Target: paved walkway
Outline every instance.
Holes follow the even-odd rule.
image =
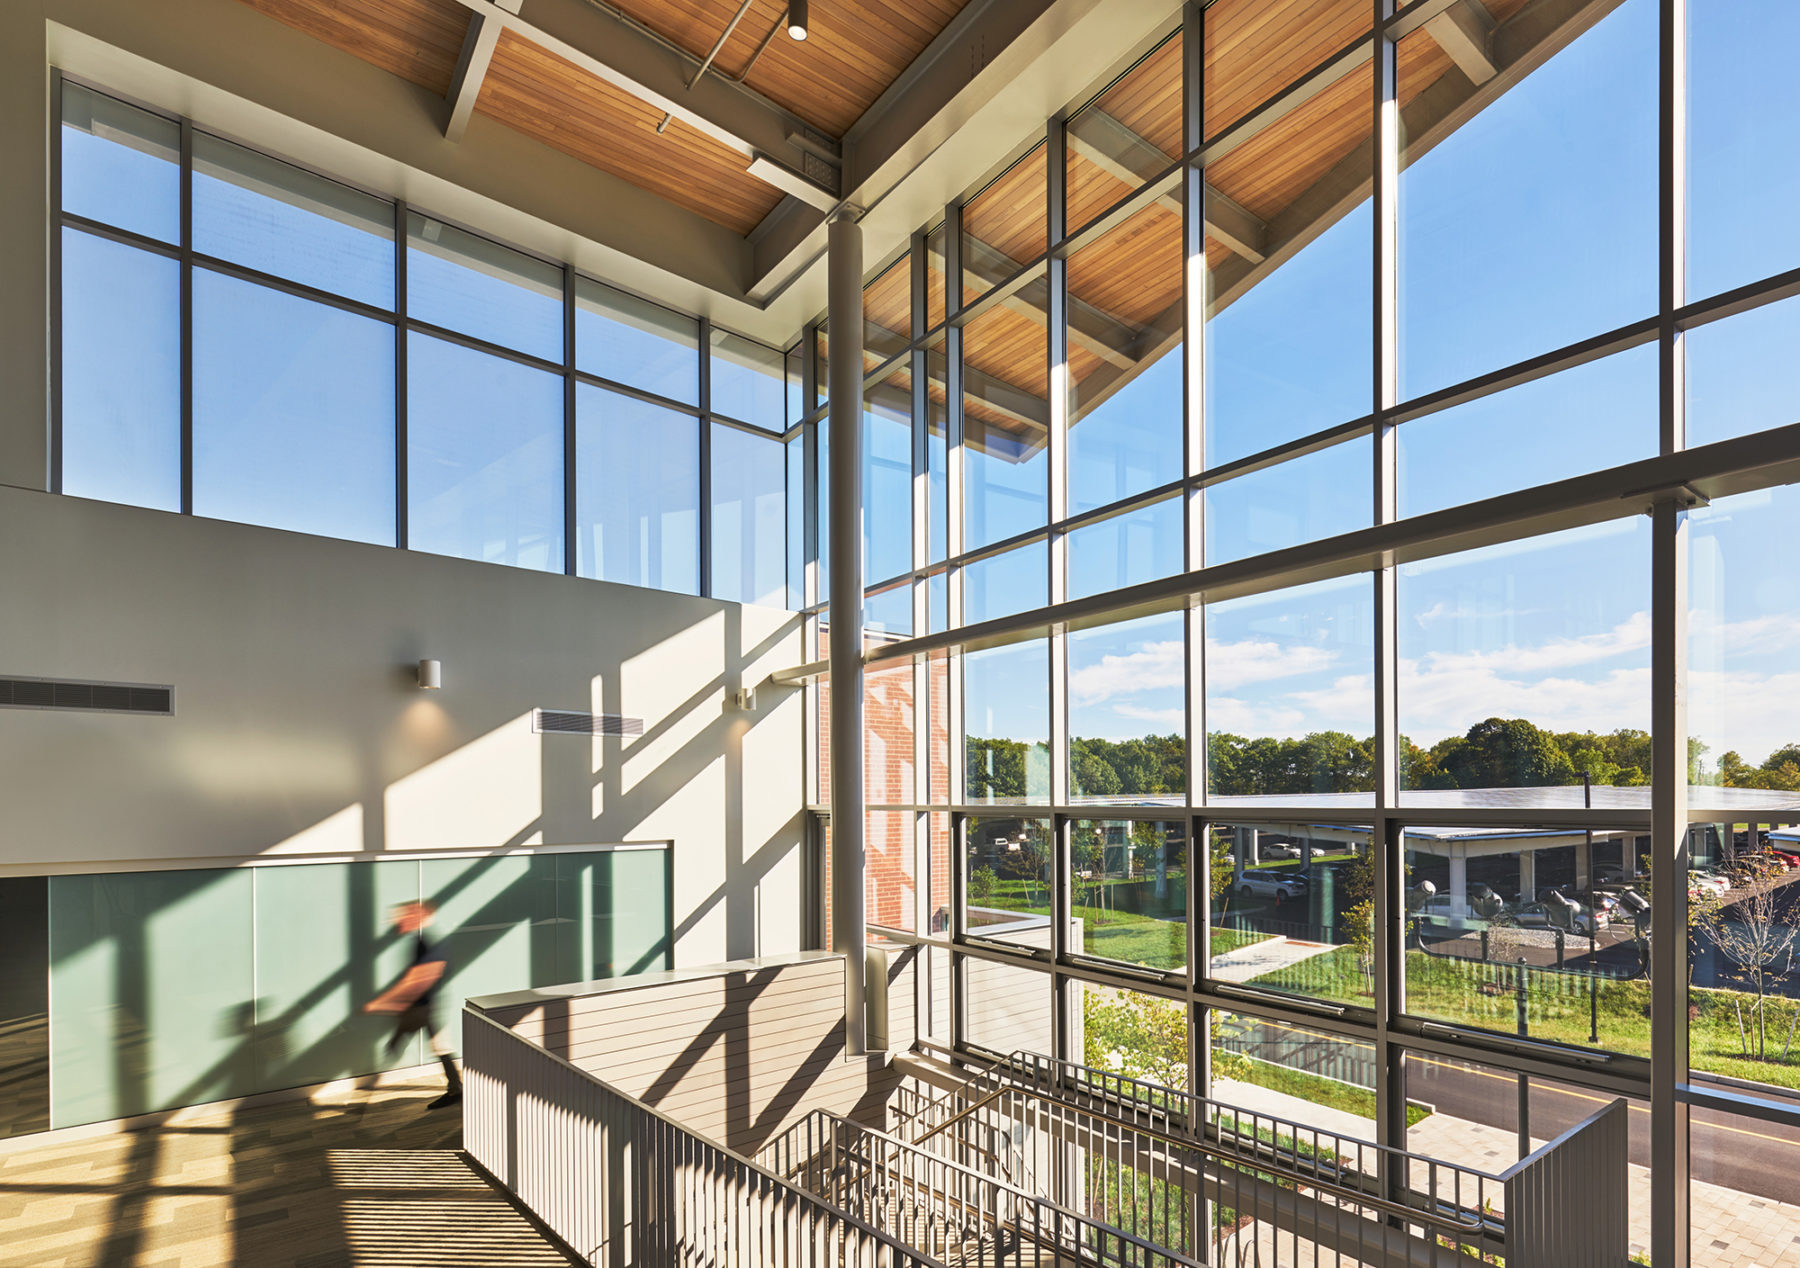
[[[1800,1207],[1695,1180],[1690,1186],[1693,1263],[1711,1268],[1800,1268]],[[1517,1159],[1517,1141],[1513,1133],[1439,1113],[1426,1118],[1409,1131],[1410,1150],[1496,1175]],[[1375,1139],[1374,1121],[1251,1084],[1221,1079],[1216,1083],[1215,1099],[1340,1134],[1368,1140]],[[1648,1256],[1650,1222],[1650,1173],[1647,1167],[1629,1165],[1631,1250]],[[1545,1143],[1534,1138],[1533,1149]]]
[[[1250,943],[1213,960],[1210,975],[1226,981],[1241,983],[1291,966],[1334,949],[1331,944],[1291,939],[1277,936]]]
[[[12,1268],[200,1268],[237,1264],[252,1268],[401,1268],[566,1268],[572,1262],[460,1155],[461,1116],[453,1110],[427,1112],[423,1106],[443,1089],[434,1084],[392,1085],[371,1093],[349,1091],[319,1102],[298,1101],[237,1110],[185,1114],[160,1127],[84,1139],[71,1139],[0,1155],[0,1264]]]

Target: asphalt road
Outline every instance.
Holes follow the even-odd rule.
[[[1693,1178],[1750,1194],[1800,1206],[1800,1130],[1696,1109],[1691,1118],[1690,1152]],[[1430,1104],[1443,1114],[1511,1132],[1517,1132],[1517,1075],[1413,1054],[1408,1059],[1408,1095],[1414,1100]],[[1316,1069],[1344,1079],[1345,1045],[1332,1037],[1277,1022],[1259,1022],[1260,1055],[1302,1069]],[[1551,1138],[1572,1127],[1612,1098],[1604,1095],[1535,1078],[1529,1087],[1529,1131],[1538,1141]],[[1649,1107],[1634,1102],[1631,1106],[1631,1162],[1650,1165]],[[1499,1159],[1451,1158],[1456,1161],[1496,1172],[1514,1160],[1509,1156]],[[1800,1096],[1777,1096],[1799,1104]]]

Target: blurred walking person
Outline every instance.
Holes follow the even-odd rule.
[[[429,1037],[432,1050],[442,1064],[446,1079],[446,1091],[427,1106],[432,1109],[455,1105],[462,1099],[462,1083],[446,1033],[439,1029],[435,1014],[436,994],[448,971],[448,960],[441,948],[427,940],[425,931],[435,914],[435,906],[425,901],[404,903],[393,909],[392,920],[401,936],[413,936],[412,963],[397,982],[365,1005],[364,1012],[396,1014],[395,1029],[385,1048],[390,1058],[412,1034],[424,1031]]]

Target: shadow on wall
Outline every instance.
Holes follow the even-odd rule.
[[[434,933],[454,965],[439,1020],[453,1020],[464,996],[669,967],[683,939],[704,929],[707,956],[738,957],[761,952],[762,889],[774,876],[791,877],[794,894],[776,894],[774,910],[799,912],[803,826],[798,723],[790,750],[767,757],[746,741],[772,711],[770,691],[756,716],[725,711],[730,692],[793,633],[793,620],[736,655],[743,612],[730,605],[650,644],[724,667],[700,685],[646,653],[579,683],[587,708],[644,715],[645,735],[628,739],[536,735],[521,704],[569,707],[526,686],[503,707],[456,693],[452,668],[443,695],[421,700],[396,693],[390,741],[362,755],[363,799],[264,849],[266,855],[354,853],[369,861],[58,877],[48,887],[53,1001],[47,1020],[55,1104],[25,1107],[0,1134],[39,1129],[89,1122],[415,1064],[427,1057],[419,1037],[388,1059],[380,1051],[391,1021],[362,1014],[359,1006],[400,975],[410,949],[386,924],[393,905],[422,895],[440,906]],[[649,839],[674,840],[673,854],[663,849],[437,859],[380,857],[395,849],[500,849]],[[770,796],[773,778],[791,780],[791,797]],[[41,1028],[24,1027],[42,1048]]]

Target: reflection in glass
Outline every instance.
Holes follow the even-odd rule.
[[[712,466],[711,571],[712,597],[780,608],[785,593],[785,464],[782,443],[718,422],[712,423]]]
[[[1046,950],[1052,947],[1051,910],[1055,882],[1054,846],[1050,822],[1044,819],[1009,817],[977,817],[966,820],[967,859],[965,870],[969,933],[1020,947]]]
[[[735,334],[715,328],[711,331],[710,406],[713,412],[771,431],[780,432],[784,427],[786,360],[780,351]]]
[[[1686,230],[1687,300],[1699,300],[1800,265],[1800,225],[1784,211],[1800,199],[1800,140],[1790,122],[1800,114],[1800,86],[1786,54],[1800,38],[1800,11],[1784,0],[1744,0],[1730,5],[1710,5],[1691,10],[1687,30],[1687,195]]]
[[[1405,832],[1407,949],[1405,958],[1406,1010],[1413,1015],[1539,1040],[1649,1055],[1649,926],[1646,888],[1639,878],[1639,831],[1633,829],[1408,826]]]
[[[583,371],[620,384],[691,405],[698,405],[699,359],[697,322],[689,317],[585,277],[576,278],[576,365]]]
[[[871,368],[890,359],[905,349],[911,339],[911,256],[903,256],[864,288],[864,358],[866,367]]]
[[[1178,30],[1068,120],[1066,176],[1069,228],[1078,229],[1140,185],[1163,172],[1183,151],[1181,104],[1182,38]]]
[[[563,271],[560,267],[411,211],[408,215],[407,305],[408,317],[558,363],[564,358]]]
[[[864,630],[871,636],[880,635],[907,636],[914,633],[912,586],[910,582],[903,582],[895,586],[868,594],[865,599]]]
[[[1076,515],[1181,478],[1184,400],[1182,231],[1179,213],[1154,204],[1073,255],[1068,262],[1070,364],[1069,368],[1068,509]]]
[[[1658,448],[1657,349],[1647,344],[1406,422],[1397,431],[1399,458],[1398,501],[1402,516],[1426,513],[1653,456]]]
[[[1045,145],[1041,143],[965,202],[963,210],[963,300],[965,305],[1044,253],[1047,240],[1047,165]]]
[[[1800,336],[1800,298],[1789,298],[1689,330],[1684,337],[1686,402],[1685,439],[1689,448],[1800,421],[1800,360],[1793,353]]]
[[[1048,643],[1042,640],[970,652],[963,657],[964,690],[965,802],[1046,802],[1049,795],[1048,741],[1049,717]]]
[[[576,564],[577,575],[692,594],[699,591],[699,427],[695,417],[582,383],[577,390]]]
[[[949,534],[948,471],[949,461],[947,411],[945,388],[947,359],[941,342],[925,352],[928,389],[926,400],[926,459],[927,491],[926,562],[937,563],[947,558]]]
[[[1370,580],[1353,576],[1206,606],[1205,686],[1210,790],[1215,797],[1367,792],[1374,788],[1371,736],[1373,731],[1373,598]]]
[[[1186,649],[1183,614],[1175,612],[1068,633],[1069,792],[1077,802],[1100,804],[1138,798],[1183,800],[1186,788]]]
[[[786,599],[789,610],[798,610],[805,606],[805,496],[804,435],[798,431],[785,442],[786,558]]]
[[[1401,734],[1401,787],[1414,802],[1429,795],[1421,790],[1565,787],[1567,792],[1534,794],[1533,804],[1580,805],[1583,771],[1599,786],[1643,784],[1649,776],[1650,632],[1649,521],[1640,517],[1401,566],[1398,577],[1399,723]]]
[[[866,812],[864,841],[865,917],[867,923],[905,932],[917,932],[916,857],[916,813],[908,811],[877,811]],[[897,949],[890,953],[890,966],[904,952]]]
[[[961,572],[964,590],[962,623],[969,625],[1016,614],[1044,606],[1048,601],[1048,545],[1039,540],[1001,554],[984,557],[965,565]]]
[[[1212,937],[1210,974],[1214,979],[1248,987],[1371,1008],[1374,1002],[1372,902],[1376,891],[1369,827],[1331,823],[1265,824],[1213,823],[1208,829]]]
[[[1072,917],[1078,927],[1071,940],[1086,955],[1171,972],[1186,970],[1187,834],[1180,821],[1078,820],[1071,825]],[[1087,1012],[1090,1052],[1096,1037],[1094,1031],[1096,1000],[1090,995]],[[1167,1068],[1156,1073],[1133,1075],[1170,1086]],[[1108,1018],[1133,1033],[1130,1020],[1109,1012]],[[1184,1036],[1176,1070],[1185,1071],[1187,1065]],[[1184,1073],[1172,1086],[1186,1086]]]
[[[1068,598],[1076,599],[1183,572],[1184,530],[1181,496],[1177,495],[1079,527],[1066,536],[1068,563]]]
[[[1226,1103],[1281,1107],[1264,1110],[1292,1122],[1335,1128],[1345,1113],[1368,1121],[1368,1130],[1356,1133],[1367,1140],[1374,1137],[1376,1065],[1375,1046],[1306,1026],[1220,1011],[1213,1037],[1213,1096]]]
[[[1401,398],[1414,397],[1652,315],[1657,309],[1657,5],[1650,0],[1627,0],[1454,131],[1441,121],[1446,84],[1460,74],[1423,29],[1404,39],[1400,48],[1403,151],[1398,211]],[[1569,207],[1580,206],[1583,225],[1605,227],[1601,233],[1579,230],[1568,217]]]
[[[1202,494],[1206,520],[1206,560],[1211,565],[1278,550],[1368,527],[1373,518],[1370,440],[1359,437],[1208,486]]]
[[[917,718],[914,696],[914,667],[910,658],[871,665],[865,677],[864,712],[865,793],[868,805],[908,805],[915,801],[915,745]]]
[[[964,425],[964,549],[976,549],[1046,524],[1048,513],[1048,376],[1047,345],[1042,327],[1020,311],[1001,305],[978,317],[965,328]]]
[[[198,268],[194,277],[194,512],[206,516],[386,545],[395,541],[394,332],[390,324]]]
[[[394,207],[389,202],[206,134],[194,135],[193,244],[196,251],[390,310],[395,302]]]
[[[414,331],[408,341],[409,547],[418,550],[553,571],[563,568],[563,378]]]
[[[180,265],[174,260],[66,228],[62,232],[62,363],[61,367],[62,491],[68,494],[170,511],[181,509],[181,432]]]
[[[62,84],[61,192],[62,210],[172,243],[180,241],[180,125],[66,81]]]

